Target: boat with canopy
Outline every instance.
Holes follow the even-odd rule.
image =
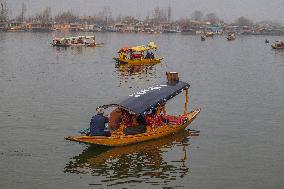
[[[70,37],[58,38],[54,38],[51,44],[54,46],[61,47],[67,47],[71,46],[82,47],[94,47],[99,46],[105,44],[103,43],[96,43],[95,40],[95,36],[93,35],[91,36],[82,36]]]
[[[228,33],[228,36],[226,37],[228,41],[232,41],[236,39],[236,37],[235,33]]]
[[[126,47],[121,48],[118,52],[118,57],[114,57],[113,59],[118,63],[122,64],[141,65],[151,65],[155,64],[160,63],[163,58],[161,58],[155,57],[155,56],[154,52],[158,49],[157,45],[153,42],[149,42],[149,44],[145,46],[143,45],[140,46]]]
[[[271,45],[272,49],[284,49],[284,40],[280,40],[282,41],[277,41],[273,44]]]
[[[70,40],[67,38],[55,38],[53,39],[51,44],[53,45],[51,46],[60,47],[68,47],[72,44],[70,44]]]
[[[190,86],[187,82],[179,81],[178,74],[175,72],[169,72],[167,75],[168,81],[162,84],[153,86],[130,95],[124,99],[97,107],[97,109],[117,108],[124,112],[121,116],[137,117],[142,116],[146,121],[146,129],[143,133],[132,134],[126,133],[127,129],[132,127],[132,121],[123,117],[119,123],[118,127],[115,131],[111,132],[111,136],[89,136],[85,134],[78,136],[69,136],[65,138],[68,140],[92,144],[114,147],[115,146],[123,146],[136,143],[162,138],[185,129],[197,116],[201,110],[200,108],[190,111],[188,111],[188,102],[189,94],[188,90]],[[171,99],[181,93],[185,93],[185,102],[182,115],[168,115],[165,110],[165,104]],[[110,121],[112,115],[110,113]]]
[[[214,35],[214,33],[212,32],[205,32],[205,36],[208,37],[213,37]]]

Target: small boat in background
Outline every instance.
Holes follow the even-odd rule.
[[[284,49],[284,40],[280,41],[277,41],[273,44],[270,46],[274,49]]]
[[[94,35],[92,36],[78,36],[74,37],[58,38],[54,38],[51,44],[54,46],[59,47],[67,47],[71,46],[80,47],[94,47],[103,45],[105,43],[96,43],[95,41],[95,37]]]
[[[214,33],[212,32],[206,32],[205,35],[207,37],[213,37],[214,35]]]
[[[266,38],[265,43],[268,44],[269,42],[268,38],[267,40]]]
[[[236,39],[236,37],[235,33],[228,33],[228,36],[226,37],[228,41],[231,41]]]

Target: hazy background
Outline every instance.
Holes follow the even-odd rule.
[[[284,0],[7,0],[8,6],[12,11],[9,15],[14,16],[21,11],[21,3],[25,2],[27,6],[27,16],[31,15],[41,11],[48,7],[52,8],[52,13],[53,15],[66,10],[71,10],[80,15],[93,15],[104,8],[106,5],[110,7],[114,17],[120,15],[128,15],[143,18],[147,15],[151,15],[152,11],[156,6],[163,7],[167,7],[170,5],[172,8],[173,19],[177,19],[181,17],[190,17],[193,11],[199,10],[206,14],[207,13],[214,12],[219,17],[227,22],[233,21],[240,16],[245,16],[255,21],[270,20],[276,21],[284,23],[284,16],[283,12],[284,4]]]

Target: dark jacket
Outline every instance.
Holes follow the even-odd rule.
[[[93,116],[90,123],[90,135],[95,136],[105,135],[104,134],[105,132],[104,131],[106,127],[105,128],[105,123],[109,122],[108,121],[108,118],[102,115],[98,114],[94,116]]]

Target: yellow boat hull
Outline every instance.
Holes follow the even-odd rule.
[[[192,111],[187,114],[188,120],[187,122],[181,125],[166,125],[159,127],[154,130],[145,133],[134,135],[113,135],[109,137],[101,136],[69,136],[65,138],[65,139],[73,141],[86,143],[100,145],[112,147],[118,146],[122,146],[143,142],[160,138],[164,137],[177,132],[181,130],[186,128],[197,116],[200,113],[201,109],[197,109],[193,111]]]
[[[132,60],[128,59],[124,59],[115,57],[113,58],[116,62],[124,64],[137,65],[152,65],[160,63],[163,58],[147,59],[134,59]]]

